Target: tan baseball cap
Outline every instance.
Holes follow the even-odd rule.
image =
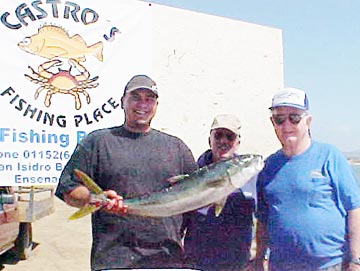
[[[217,129],[219,128],[223,128],[227,129],[231,131],[240,137],[241,122],[236,116],[229,114],[220,114],[215,117],[211,126],[211,130]]]

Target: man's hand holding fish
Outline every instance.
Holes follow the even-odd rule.
[[[117,214],[123,214],[127,213],[127,206],[123,202],[123,197],[119,195],[113,190],[107,190],[103,191],[88,175],[81,171],[76,169],[74,172],[77,177],[84,184],[77,187],[68,193],[65,194],[65,201],[71,206],[81,208],[69,218],[70,220],[82,217],[88,214],[96,211],[102,209],[110,213]]]
[[[124,205],[123,201],[123,197],[119,195],[113,190],[107,190],[109,191],[104,191],[104,195],[106,196],[107,200],[105,204],[105,206],[103,206],[104,210],[105,210],[111,213],[118,214],[126,214],[127,212],[127,205]]]

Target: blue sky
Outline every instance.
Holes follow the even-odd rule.
[[[249,1],[235,0],[155,0],[150,2],[248,22],[277,28],[283,30],[284,70],[285,86],[297,87],[305,90],[308,94],[310,102],[310,111],[313,116],[312,133],[314,139],[336,145],[341,151],[360,151],[360,99],[360,1],[356,0],[315,0],[290,1],[286,0],[253,0]]]

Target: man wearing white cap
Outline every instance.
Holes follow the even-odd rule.
[[[337,271],[343,270],[360,271],[360,190],[355,176],[345,157],[335,147],[312,140],[310,133],[311,116],[309,112],[309,104],[307,96],[304,91],[293,88],[286,88],[274,95],[271,107],[271,121],[282,148],[267,158],[264,169],[259,173],[257,185],[258,195],[258,209],[257,246],[256,270],[262,270],[262,257],[269,247],[270,251],[269,265],[271,271],[312,271],[316,270]]]
[[[188,213],[184,215],[184,222],[183,226],[186,230],[184,245],[186,259],[190,267],[206,271],[236,271],[241,270],[241,267],[249,261],[250,255],[250,248],[253,234],[252,230],[253,222],[253,215],[255,207],[256,189],[256,178],[252,178],[243,188],[238,190],[229,196],[219,216],[215,216],[215,207],[211,206]],[[229,158],[234,157],[240,144],[240,131],[241,125],[240,121],[235,115],[223,114],[215,117],[210,130],[209,142],[210,148],[200,156],[197,163],[200,167]]]
[[[149,77],[145,75],[136,75],[126,84],[121,102],[121,106],[125,113],[125,121],[123,125],[97,130],[91,133],[79,143],[61,175],[56,195],[70,205],[76,207],[82,207],[90,202],[90,191],[80,183],[74,174],[74,169],[79,169],[94,179],[103,190],[109,200],[107,206],[92,214],[92,227],[93,241],[91,253],[91,270],[116,270],[128,268],[169,268],[182,266],[183,249],[180,231],[182,220],[182,215],[160,218],[150,218],[128,215],[122,201],[122,196],[129,198],[150,194],[161,189],[167,183],[166,179],[173,176],[192,173],[197,167],[192,154],[188,147],[178,138],[153,129],[150,125],[152,120],[155,115],[158,103],[158,91],[155,82]]]

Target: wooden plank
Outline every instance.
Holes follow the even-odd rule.
[[[54,212],[54,188],[46,188],[48,189],[31,187],[32,188],[25,188],[19,189],[18,193],[19,221],[22,222],[33,222],[37,220]]]

